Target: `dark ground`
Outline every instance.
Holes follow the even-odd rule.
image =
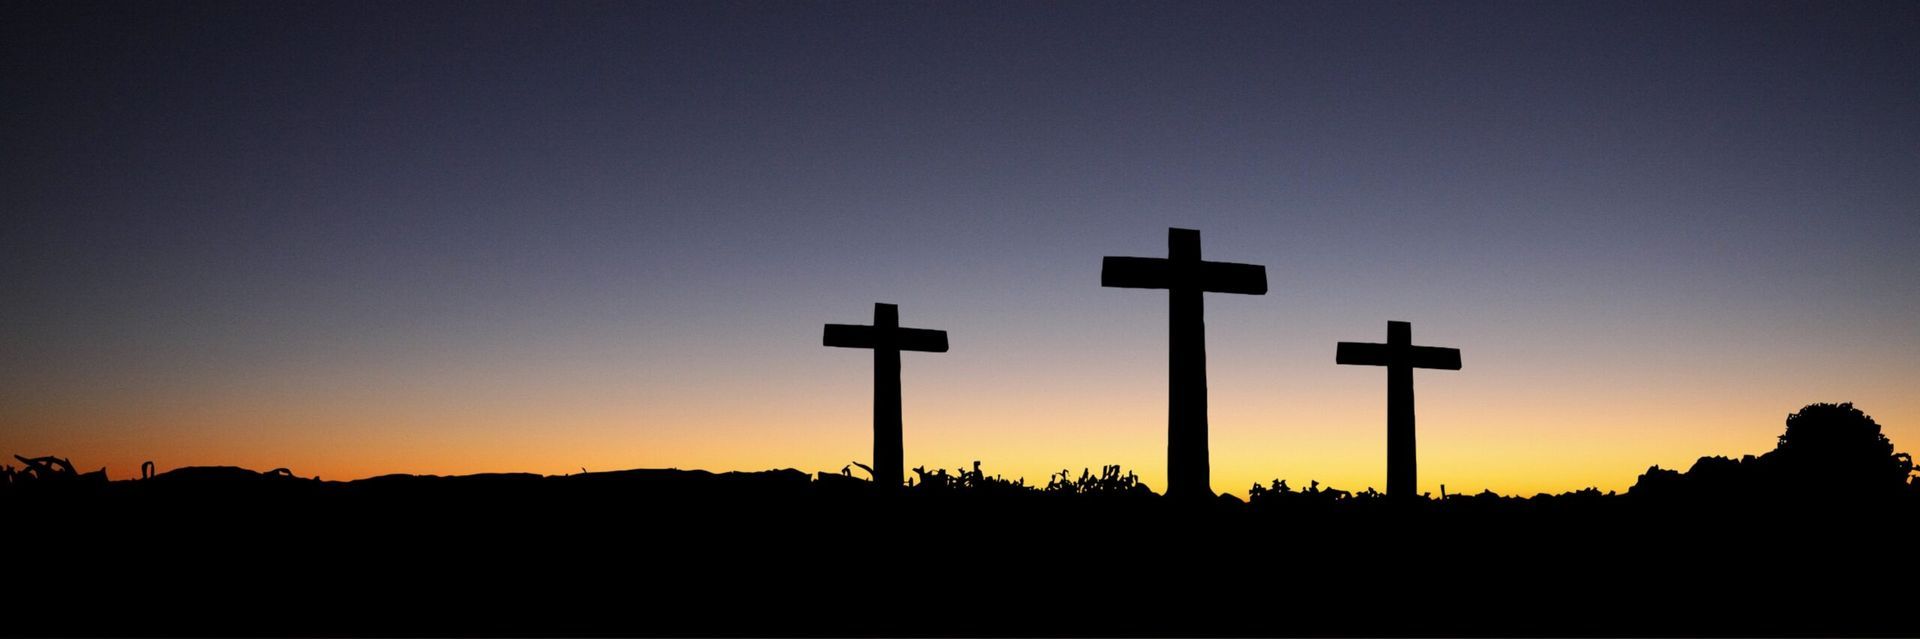
[[[1488,496],[1419,502],[1403,508],[1376,498],[1317,499],[1303,494],[1183,504],[1138,489],[1038,491],[985,480],[942,482],[891,496],[873,495],[865,482],[786,471],[717,475],[694,471],[632,471],[557,477],[514,475],[323,482],[226,470],[184,469],[149,480],[19,482],[0,492],[9,578],[0,628],[25,635],[1240,635],[1920,635],[1912,560],[1920,503],[1910,492],[1869,499],[1784,501],[1647,492],[1610,496],[1587,492],[1525,500]]]

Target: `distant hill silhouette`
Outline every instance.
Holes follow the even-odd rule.
[[[228,467],[181,468],[118,482],[52,458],[21,458],[28,468],[6,467],[0,495],[10,576],[5,632],[35,635],[449,635],[553,634],[1120,635],[1643,635],[1920,634],[1910,608],[1913,574],[1892,555],[1920,524],[1920,496],[1910,464],[1869,417],[1847,404],[1814,404],[1792,415],[1776,450],[1738,460],[1707,456],[1686,473],[1652,468],[1624,495],[1588,490],[1523,498],[1484,493],[1390,502],[1379,492],[1273,481],[1238,499],[1164,499],[1119,466],[1054,473],[1044,486],[991,474],[978,462],[959,470],[913,468],[910,488],[882,492],[854,472],[638,470],[546,476],[514,472],[450,477],[391,475],[344,482]]]

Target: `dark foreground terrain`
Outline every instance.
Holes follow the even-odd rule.
[[[1035,490],[964,472],[884,495],[858,480],[788,471],[717,475],[696,471],[633,471],[565,476],[386,477],[342,483],[203,467],[142,480],[17,482],[0,492],[9,586],[0,626],[11,635],[593,635],[827,634],[840,635],[1361,635],[1920,634],[1920,584],[1913,563],[1920,502],[1910,490],[1849,497],[1726,490],[1653,472],[1628,496],[1584,492],[1525,500],[1482,495],[1395,505],[1381,498],[1270,490],[1252,498],[1182,504],[1112,475]]]

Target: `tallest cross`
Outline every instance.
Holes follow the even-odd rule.
[[[1262,295],[1268,292],[1264,267],[1257,265],[1202,261],[1199,230],[1173,228],[1169,229],[1168,258],[1104,257],[1102,271],[1102,287],[1167,289],[1170,298],[1169,331],[1168,476],[1167,495],[1180,497],[1211,496],[1210,476],[1203,292]]]

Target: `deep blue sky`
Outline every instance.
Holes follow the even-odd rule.
[[[1523,432],[1537,456],[1630,445],[1587,474],[1508,468],[1483,479],[1497,489],[1625,483],[1647,463],[1765,450],[1782,414],[1808,402],[1857,399],[1895,433],[1920,437],[1920,402],[1910,398],[1920,358],[1920,6],[1913,3],[1141,3],[1137,2],[683,3],[134,3],[6,2],[0,17],[0,209],[0,424],[20,446],[96,453],[122,466],[142,455],[209,463],[223,456],[358,472],[451,469],[529,465],[556,473],[581,464],[837,467],[864,454],[864,359],[818,347],[819,323],[867,321],[872,301],[900,302],[905,324],[953,330],[954,354],[908,358],[908,465],[984,456],[1016,469],[1122,462],[1154,472],[1162,436],[1164,296],[1097,288],[1100,256],[1161,254],[1167,226],[1202,228],[1209,257],[1268,265],[1272,295],[1211,298],[1217,463],[1251,475],[1373,478],[1381,438],[1378,375],[1331,366],[1332,340],[1382,339],[1386,319],[1415,320],[1415,341],[1463,347],[1466,371],[1422,376],[1423,455],[1456,455],[1464,475]]]

